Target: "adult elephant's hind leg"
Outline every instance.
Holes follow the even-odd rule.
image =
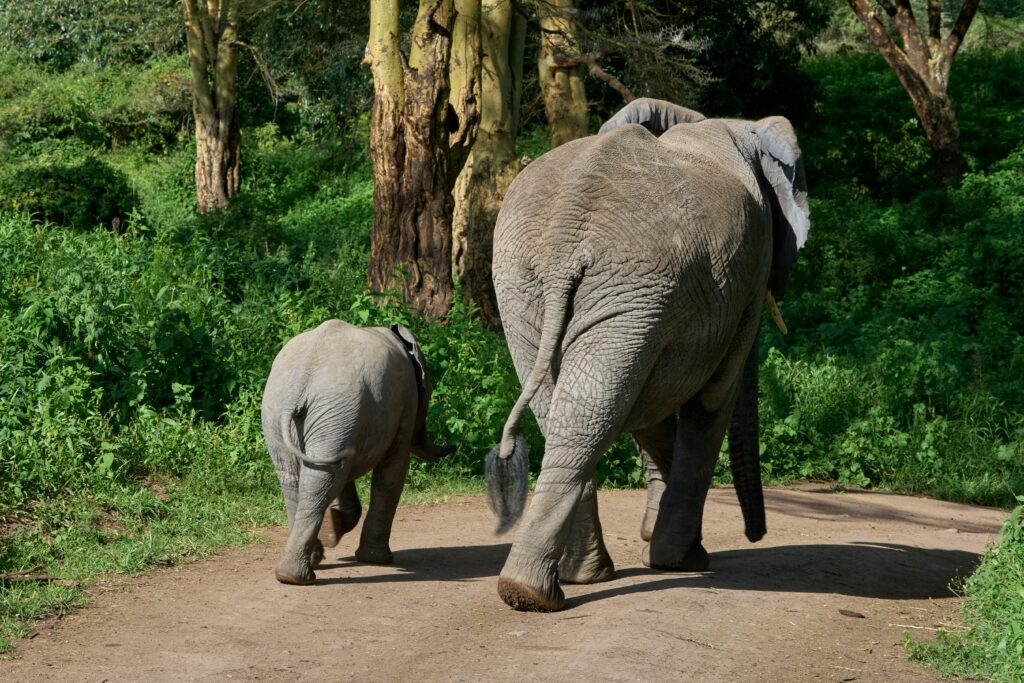
[[[517,531],[512,548],[499,578],[498,591],[503,600],[515,609],[530,611],[554,611],[564,607],[565,598],[558,581],[558,565],[569,541],[578,506],[594,473],[597,460],[613,443],[634,403],[640,383],[636,382],[635,357],[606,343],[598,345],[595,334],[595,344],[583,344],[578,338],[576,347],[564,357],[558,382],[553,392],[546,422],[546,450],[531,503]],[[596,498],[585,503],[585,509],[592,509],[596,522]],[[593,535],[601,531],[595,524]]]
[[[602,530],[598,514],[597,496],[593,476],[585,485],[576,511],[567,545],[558,566],[558,579],[564,583],[587,584],[611,580],[614,575],[614,564],[603,541]]]

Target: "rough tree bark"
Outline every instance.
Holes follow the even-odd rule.
[[[526,26],[526,19],[514,9],[510,0],[484,0],[478,29],[480,38],[476,72],[479,76],[480,120],[475,143],[455,187],[455,210],[453,222],[453,272],[460,282],[463,292],[475,302],[484,321],[493,327],[499,327],[500,323],[491,277],[491,258],[493,231],[498,211],[508,188],[521,167],[514,151],[519,122]]]
[[[909,0],[877,0],[903,45],[902,49],[896,45],[879,13],[869,0],[847,0],[853,11],[867,29],[872,42],[893,70],[910,97],[932,150],[936,171],[941,181],[947,183],[963,174],[966,165],[959,143],[960,132],[955,112],[947,92],[952,61],[976,13],[979,0],[965,0],[954,25],[946,37],[942,37],[941,0],[927,0],[928,27],[926,33],[919,28]]]
[[[238,9],[237,0],[183,0],[186,34],[191,75],[195,124],[196,154],[195,176],[197,211],[201,213],[226,208],[230,199],[238,194],[240,161],[240,132],[236,101],[237,43]]]
[[[551,148],[588,134],[589,109],[584,88],[587,67],[581,63],[563,63],[564,57],[580,55],[581,51],[578,41],[578,29],[572,0],[536,0],[537,9],[541,31],[538,65],[539,79],[551,136]]]
[[[449,310],[453,291],[451,275],[451,246],[452,186],[468,152],[474,130],[465,117],[475,116],[472,102],[459,109],[449,106],[449,68],[455,11],[453,0],[421,0],[413,30],[408,58],[400,51],[399,0],[372,0],[370,4],[370,32],[366,59],[372,70],[375,91],[370,136],[370,146],[374,177],[374,221],[371,239],[371,260],[368,278],[370,287],[378,292],[396,288],[411,307],[429,316],[442,316]]]

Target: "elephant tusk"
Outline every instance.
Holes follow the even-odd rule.
[[[765,297],[765,303],[767,306],[773,320],[779,329],[784,335],[789,333],[780,311],[772,294],[771,290],[767,290]]]

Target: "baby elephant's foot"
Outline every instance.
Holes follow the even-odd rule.
[[[519,561],[514,556],[510,556],[500,575],[497,588],[500,598],[512,608],[521,611],[544,612],[558,611],[565,606],[565,597],[558,580],[555,564],[549,560]]]
[[[311,569],[316,569],[321,563],[324,558],[324,546],[317,538],[314,541],[313,547],[310,552],[309,560]]]
[[[361,562],[373,564],[380,564],[385,565],[393,563],[393,555],[389,547],[375,548],[361,545],[356,551],[356,559]]]
[[[589,553],[583,554],[572,553],[567,550],[558,565],[558,578],[562,583],[579,584],[591,584],[611,580],[614,576],[614,563],[603,546]]]
[[[642,561],[645,566],[655,569],[689,572],[702,572],[707,570],[709,565],[709,556],[699,540],[684,549],[674,547],[664,544],[648,543],[642,554]]]
[[[361,515],[361,508],[330,505],[325,511],[323,520],[319,534],[319,538],[325,547],[330,548],[337,546],[343,535],[351,531],[357,525]]]

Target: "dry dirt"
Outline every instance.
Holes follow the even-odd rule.
[[[590,586],[565,586],[569,608],[554,614],[518,614],[505,606],[496,595],[496,577],[508,552],[510,537],[494,537],[492,518],[481,498],[440,505],[400,507],[393,529],[394,566],[362,566],[352,558],[357,537],[349,534],[326,558],[315,587],[282,586],[272,576],[284,530],[267,531],[268,544],[227,550],[215,557],[125,581],[119,590],[97,589],[91,606],[40,626],[34,636],[20,642],[20,660],[0,661],[0,681],[350,680],[355,681],[615,681],[698,680],[725,681],[935,681],[939,675],[906,659],[901,638],[926,639],[953,614],[958,601],[948,588],[951,578],[969,573],[1004,518],[1005,512],[916,498],[868,493],[834,493],[808,487],[766,491],[769,536],[754,546],[745,541],[738,507],[731,489],[712,490],[705,515],[705,545],[711,553],[711,571],[699,575],[647,571],[640,562],[639,528],[644,504],[643,491],[602,492],[599,497],[606,542],[618,568],[614,581]]]

